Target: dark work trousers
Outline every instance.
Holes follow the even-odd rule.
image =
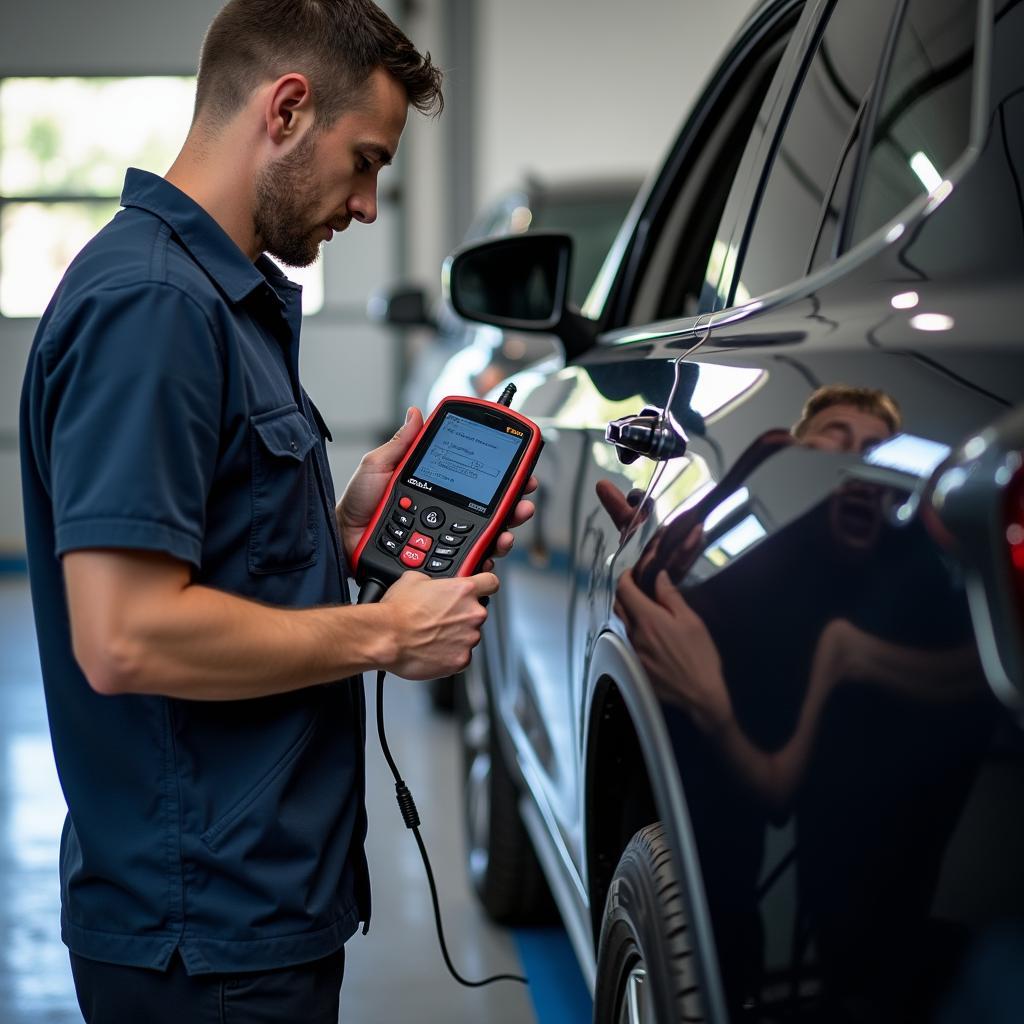
[[[166,972],[106,963],[69,954],[77,995],[86,1024],[338,1024],[339,994],[344,972],[344,949],[324,959],[291,967],[247,973],[188,975],[177,953]]]

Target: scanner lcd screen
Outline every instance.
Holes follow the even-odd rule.
[[[416,477],[465,497],[482,505],[489,505],[500,483],[523,443],[523,439],[453,413],[447,413],[414,471]]]

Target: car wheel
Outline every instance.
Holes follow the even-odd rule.
[[[467,866],[471,884],[489,917],[504,925],[531,925],[549,923],[557,919],[557,913],[541,868],[518,811],[518,793],[495,733],[490,694],[479,672],[472,665],[455,688],[460,713],[463,777],[463,800]]]
[[[684,893],[673,867],[671,851],[659,822],[638,831],[629,842],[617,866],[606,902],[599,943],[594,1024],[673,1024],[706,1020],[698,986]]]

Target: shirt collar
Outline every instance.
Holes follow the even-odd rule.
[[[194,200],[162,177],[130,167],[126,174],[121,200],[122,206],[140,208],[153,214],[169,225],[193,257],[232,302],[239,302],[257,289],[270,283],[277,289],[286,279],[266,257],[260,257],[259,266],[253,263],[215,220]],[[267,281],[272,276],[269,267],[277,272],[271,283]]]

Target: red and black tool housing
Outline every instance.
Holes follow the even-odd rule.
[[[352,568],[360,586],[370,579],[389,587],[403,572],[414,569],[439,578],[473,575],[492,552],[495,540],[508,523],[533,470],[543,444],[539,428],[531,420],[501,404],[470,397],[448,397],[438,404],[395,472],[352,557]],[[491,452],[482,459],[474,459],[473,438],[482,439]]]

